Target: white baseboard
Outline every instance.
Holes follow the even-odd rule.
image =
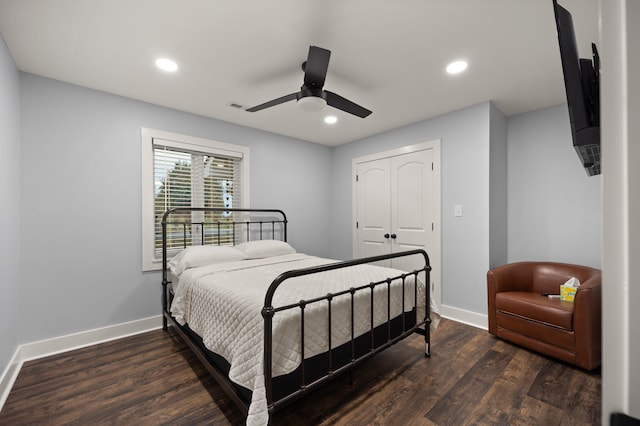
[[[162,315],[152,317],[114,325],[36,342],[24,344],[19,346],[5,371],[0,379],[0,410],[1,410],[24,362],[109,341],[158,329],[162,326]]]
[[[6,368],[3,374],[0,378],[0,412],[4,404],[16,379],[21,368],[23,363],[19,359],[19,348],[17,348],[15,352],[13,357]]]
[[[473,326],[479,328],[487,330],[488,328],[488,315],[480,314],[473,312],[450,306],[445,305],[441,305],[440,309],[440,313],[442,317]]]

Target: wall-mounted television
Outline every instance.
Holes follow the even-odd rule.
[[[596,46],[592,43],[593,60],[579,58],[572,16],[569,12],[553,0],[554,9],[565,87],[574,147],[588,175],[591,176],[600,174],[600,126],[599,83],[599,58]]]

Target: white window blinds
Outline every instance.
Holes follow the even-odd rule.
[[[212,152],[196,151],[178,146],[172,146],[161,139],[153,139],[153,148],[155,240],[154,250],[156,258],[161,256],[162,244],[162,230],[161,223],[164,212],[169,209],[177,207],[213,207],[224,208],[241,207],[241,157]],[[201,222],[221,219],[229,222],[233,219],[226,212],[218,213],[208,213],[196,212],[186,217],[175,216],[175,221],[167,225],[168,248],[178,250],[189,244],[233,244],[234,238],[232,227],[223,225],[222,232],[204,229],[200,225],[192,226],[191,222]]]

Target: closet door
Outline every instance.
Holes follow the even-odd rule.
[[[366,257],[390,253],[390,246],[389,242],[391,217],[390,200],[389,196],[391,183],[390,176],[390,163],[388,158],[361,163],[356,166],[357,186],[357,226],[358,242],[356,248],[356,257]]]
[[[430,276],[430,285],[436,306],[439,306],[441,298],[441,286],[440,181],[440,140],[432,141],[352,159],[354,179],[352,204],[354,231],[352,236],[353,254],[355,258],[392,253],[416,249],[424,249],[428,254],[432,269]],[[423,266],[422,256],[412,256],[385,262],[384,266],[389,266],[406,271],[413,271]]]
[[[391,241],[391,252],[397,252],[418,249],[423,249],[432,254],[432,249],[429,245],[434,224],[433,181],[433,150],[423,150],[390,158],[390,170],[391,188],[390,193],[391,225]],[[408,258],[396,260],[392,266],[405,270],[412,270],[417,267],[416,260]]]
[[[364,257],[416,249],[428,249],[427,245],[433,222],[432,189],[432,149],[410,153],[357,164],[356,170],[357,182],[358,257]],[[394,260],[386,265],[406,270],[416,269],[416,259],[407,258]]]

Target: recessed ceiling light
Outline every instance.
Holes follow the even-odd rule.
[[[166,58],[160,58],[155,61],[157,67],[165,71],[170,72],[175,72],[178,68],[176,62],[170,59]]]
[[[455,61],[451,63],[446,67],[446,71],[450,74],[457,74],[462,72],[466,70],[468,66],[467,62],[463,60],[458,60],[460,61]]]
[[[324,119],[325,123],[328,124],[333,124],[337,123],[337,117],[335,116],[326,116]]]

